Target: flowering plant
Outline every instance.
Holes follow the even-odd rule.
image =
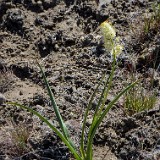
[[[114,58],[113,64],[112,65],[112,69],[109,78],[105,81],[104,85],[103,82],[105,76],[102,77],[102,79],[97,86],[94,91],[86,108],[86,110],[84,116],[82,127],[81,139],[80,144],[80,148],[77,148],[73,141],[71,140],[71,136],[68,131],[68,129],[60,113],[53,94],[49,84],[46,77],[40,64],[38,64],[42,74],[51,102],[53,109],[56,114],[57,120],[59,124],[60,129],[55,127],[52,123],[39,113],[31,108],[17,103],[8,103],[19,107],[20,107],[27,110],[37,116],[49,126],[61,139],[68,148],[73,155],[76,160],[92,160],[93,158],[93,143],[94,137],[98,128],[104,119],[106,115],[113,106],[123,94],[134,86],[136,82],[129,85],[118,94],[115,97],[111,102],[106,105],[106,102],[108,94],[111,88],[114,73],[116,61],[116,56],[117,56],[122,52],[122,48],[124,48],[119,44],[117,44],[118,40],[116,37],[116,33],[114,28],[113,28],[111,24],[105,21],[101,25],[102,33],[104,37],[105,46],[108,51],[110,51]],[[87,133],[87,138],[85,138],[86,127],[86,123],[89,111],[92,107],[92,104],[99,87],[102,83],[104,87],[98,100],[98,102],[94,112],[92,122]]]

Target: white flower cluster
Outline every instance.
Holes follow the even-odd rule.
[[[120,43],[120,41],[119,37],[116,36],[116,32],[114,28],[111,24],[110,22],[106,21],[104,21],[100,26],[104,39],[104,45],[107,50],[111,53],[111,55],[117,56],[122,52],[123,48],[123,47]]]

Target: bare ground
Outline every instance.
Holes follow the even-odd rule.
[[[38,1],[14,0],[10,1],[4,0],[0,0],[0,67],[1,71],[0,80],[0,92],[5,96],[7,101],[12,101],[27,105],[37,110],[48,118],[52,119],[56,126],[57,125],[54,113],[53,113],[39,69],[37,65],[37,61],[42,65],[54,93],[58,105],[65,121],[71,126],[73,138],[77,136],[85,108],[92,93],[101,77],[103,72],[109,73],[111,66],[111,59],[110,55],[106,54],[101,38],[101,34],[99,28],[100,23],[108,19],[114,24],[118,35],[122,38],[125,48],[124,53],[119,57],[120,64],[116,72],[113,91],[110,95],[106,103],[112,99],[114,95],[120,90],[127,81],[130,74],[130,65],[135,65],[138,77],[143,78],[146,84],[150,78],[154,69],[155,75],[154,81],[155,87],[159,93],[160,81],[158,66],[160,61],[160,30],[153,31],[146,37],[141,35],[142,31],[143,18],[145,13],[152,13],[152,4],[156,2],[150,0],[138,1],[113,1],[109,4],[101,6],[97,6],[95,1],[54,1],[48,0]],[[160,159],[160,118],[159,99],[154,109],[149,111],[136,114],[132,116],[127,116],[124,111],[122,99],[110,112],[99,129],[94,140],[94,160],[115,160],[119,159],[126,160],[156,160]],[[14,107],[2,104],[0,107],[0,112],[1,116],[0,121],[0,159],[4,160],[9,159],[28,159],[47,160],[52,159],[57,160],[64,159],[66,160],[72,158],[67,149],[61,142],[58,137],[34,116],[24,111]],[[18,150],[12,138],[15,127],[21,124],[26,128],[30,128],[26,131],[29,135],[26,142],[27,146],[22,150]],[[94,107],[90,114],[91,116],[94,111]],[[158,55],[155,62],[155,55]]]

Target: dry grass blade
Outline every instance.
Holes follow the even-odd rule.
[[[1,70],[0,71],[0,92],[3,93],[10,89],[11,85],[14,80],[14,78],[15,78],[13,73],[12,70],[4,68]]]

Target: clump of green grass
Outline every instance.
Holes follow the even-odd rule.
[[[147,34],[151,31],[149,30],[157,30],[160,26],[160,4],[156,3],[152,5],[153,12],[149,15],[144,17],[144,24],[143,29],[145,34]]]
[[[154,25],[156,28],[160,27],[160,3],[156,2],[158,3],[154,4],[152,8],[153,8],[153,12],[152,14],[154,21]]]
[[[149,17],[145,16],[144,19],[143,31],[145,35],[148,34],[151,28],[152,24],[154,21],[153,16]]]
[[[11,136],[12,140],[13,140],[18,152],[21,153],[22,153],[27,150],[28,150],[28,145],[27,145],[30,134],[30,132],[27,127],[21,125],[17,125],[19,126],[16,126],[12,132],[11,131]]]
[[[130,27],[134,38],[135,38],[135,36],[137,41],[142,43],[146,40],[148,40],[148,36],[150,36],[150,33],[157,33],[159,31],[160,27],[160,3],[154,3],[152,6],[152,12],[149,12],[145,13],[142,17],[142,14],[141,14],[134,19],[133,22],[131,19]]]
[[[28,140],[31,134],[31,130],[23,123],[24,124],[16,124],[12,121],[7,123],[7,126],[1,126],[0,139],[0,145],[1,151],[10,156],[11,157],[20,156],[30,151]]]
[[[139,84],[138,84],[126,92],[124,96],[125,96],[124,101],[124,108],[127,114],[131,116],[132,115],[139,112],[151,109],[155,106],[156,102],[157,99],[156,94],[151,91],[150,91],[146,93],[145,89]]]

